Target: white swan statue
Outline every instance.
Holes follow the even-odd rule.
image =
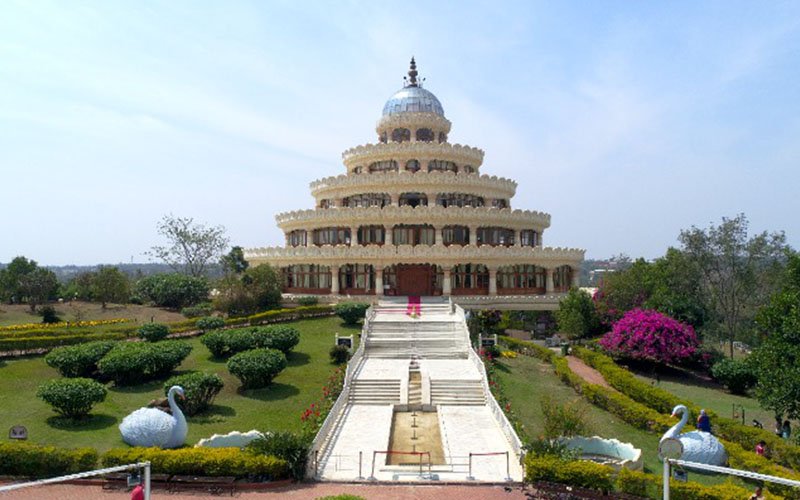
[[[184,391],[180,386],[172,386],[168,392],[168,400],[172,416],[158,409],[144,407],[137,410],[125,417],[119,427],[123,439],[128,445],[143,447],[177,448],[184,444],[187,434],[187,422],[179,407],[175,402],[175,394],[185,400]]]
[[[673,410],[672,417],[682,414],[681,420],[664,434],[660,440],[660,444],[669,439],[677,440],[681,443],[683,451],[679,460],[695,462],[712,465],[724,465],[727,463],[728,455],[722,443],[709,432],[699,431],[695,431],[679,434],[687,422],[689,414],[687,408],[683,405],[677,405]]]

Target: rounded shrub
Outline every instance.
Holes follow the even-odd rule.
[[[98,364],[99,372],[119,385],[131,385],[147,381],[165,376],[179,365],[191,352],[192,346],[182,340],[169,340],[158,343],[134,342],[123,342],[114,347]]]
[[[664,364],[679,364],[693,356],[698,346],[698,340],[694,330],[691,326],[654,310],[644,310],[636,309],[627,312],[622,318],[613,325],[612,331],[606,334],[600,339],[599,343],[606,352],[616,357],[649,361]]]
[[[263,327],[247,327],[209,332],[202,337],[201,341],[215,357],[224,357],[253,349],[266,348],[274,348],[284,352],[289,352],[299,341],[299,332],[294,328],[278,325]]]
[[[208,316],[196,319],[195,325],[199,330],[206,331],[215,330],[221,328],[225,326],[225,322],[223,318],[218,317],[214,316]]]
[[[45,357],[45,361],[49,366],[58,370],[61,375],[65,377],[91,377],[97,369],[97,364],[117,343],[113,341],[96,341],[70,346],[58,347],[49,352]]]
[[[734,394],[745,394],[750,388],[754,387],[757,381],[757,377],[750,363],[745,360],[725,359],[714,364],[711,370],[712,377],[717,381],[724,385]]]
[[[265,348],[251,350],[239,353],[230,358],[227,364],[228,371],[241,380],[243,388],[257,388],[264,387],[270,384],[274,377],[282,371],[287,365],[285,354],[278,350]]]
[[[333,345],[329,351],[329,356],[333,363],[337,364],[341,364],[345,362],[349,359],[350,355],[350,351],[346,346],[342,345]]]
[[[46,305],[39,308],[37,312],[42,316],[42,323],[48,324],[53,323],[59,323],[61,320],[56,310],[52,305]]]
[[[369,304],[363,303],[344,303],[342,304],[337,304],[334,308],[334,312],[342,319],[345,324],[352,325],[356,324],[365,317],[366,310],[369,308]]]
[[[36,395],[51,406],[58,413],[69,418],[80,418],[86,416],[91,410],[94,405],[104,400],[107,394],[107,390],[105,386],[91,379],[85,378],[63,378],[50,381],[40,385]]]
[[[209,302],[205,302],[192,306],[185,307],[181,310],[181,314],[188,318],[196,318],[204,316],[210,316],[213,310],[213,305]]]
[[[185,400],[178,400],[178,404],[186,415],[192,416],[210,407],[213,401],[223,387],[224,383],[220,376],[215,373],[193,372],[172,377],[164,383],[164,394],[166,395],[171,387],[176,385],[182,387],[184,391]]]
[[[169,333],[169,329],[168,325],[160,323],[147,323],[138,328],[137,333],[138,336],[150,342],[156,342],[164,339]]]
[[[297,329],[283,325],[272,325],[274,326],[269,326],[264,329],[265,333],[269,338],[269,347],[279,350],[287,354],[300,342],[300,334]]]
[[[316,297],[310,296],[303,296],[305,297],[300,297],[298,300],[298,304],[302,306],[313,306],[318,304],[320,300]]]

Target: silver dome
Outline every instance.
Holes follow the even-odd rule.
[[[383,109],[383,116],[406,112],[429,112],[444,117],[444,111],[442,105],[434,94],[424,88],[416,86],[408,86],[395,93],[386,103]]]

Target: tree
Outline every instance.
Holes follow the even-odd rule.
[[[176,270],[194,277],[201,277],[205,275],[205,271],[208,264],[219,259],[228,245],[229,240],[225,235],[225,230],[224,226],[207,227],[203,224],[197,223],[191,218],[183,218],[169,215],[163,217],[158,226],[158,232],[168,240],[168,246],[154,246],[147,254],[163,261]]]
[[[758,307],[776,290],[784,265],[786,252],[789,248],[783,232],[769,234],[765,231],[748,238],[748,221],[743,213],[732,219],[724,218],[719,226],[712,225],[706,230],[697,228],[681,231],[679,238],[685,253],[696,265],[702,278],[702,287],[708,296],[713,330],[728,341],[732,359],[735,341],[740,339],[743,333],[753,325],[753,319]]]
[[[45,302],[54,297],[58,290],[59,284],[55,273],[45,268],[38,267],[32,271],[19,278],[19,288],[24,298],[28,303],[32,312],[35,311],[37,305]]]
[[[199,278],[177,273],[162,273],[143,278],[136,283],[135,296],[152,302],[157,306],[178,309],[208,300],[209,286],[205,278]]]
[[[793,254],[788,257],[785,281],[782,287],[757,314],[756,323],[759,329],[766,333],[766,337],[762,345],[753,351],[748,361],[755,372],[757,380],[755,393],[762,407],[772,410],[777,415],[784,415],[790,419],[800,419],[800,256]]]
[[[266,263],[252,268],[248,268],[241,276],[231,275],[225,277],[218,284],[219,293],[214,302],[217,309],[232,315],[242,315],[251,314],[260,310],[274,308],[281,302],[282,276],[276,269]]]
[[[129,284],[127,276],[116,267],[101,266],[97,272],[91,274],[91,295],[93,300],[100,301],[104,310],[109,302],[127,302],[129,294]]]
[[[21,287],[20,280],[26,275],[33,272],[38,266],[35,260],[29,260],[23,256],[18,256],[12,260],[5,269],[0,270],[0,297],[4,302],[13,303],[20,303],[24,301],[24,293]]]
[[[653,310],[645,310],[638,309],[628,312],[618,321],[614,324],[612,331],[603,336],[599,343],[607,352],[617,357],[639,360],[645,360],[663,364],[677,364],[692,357],[698,346],[697,337],[692,327]]]
[[[602,324],[591,297],[587,292],[575,288],[571,288],[567,296],[560,301],[558,310],[555,313],[556,320],[559,331],[566,333],[576,338],[589,337],[596,335],[602,332]]]
[[[243,273],[248,267],[249,263],[245,260],[243,250],[241,246],[233,246],[230,252],[222,257],[220,263],[226,273],[237,274]]]

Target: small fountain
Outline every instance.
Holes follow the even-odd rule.
[[[589,437],[581,437],[565,438],[568,450],[579,450],[581,459],[603,464],[611,466],[618,470],[623,467],[632,470],[641,470],[643,467],[643,462],[641,450],[628,443],[624,443],[614,439],[608,439],[597,436]]]

